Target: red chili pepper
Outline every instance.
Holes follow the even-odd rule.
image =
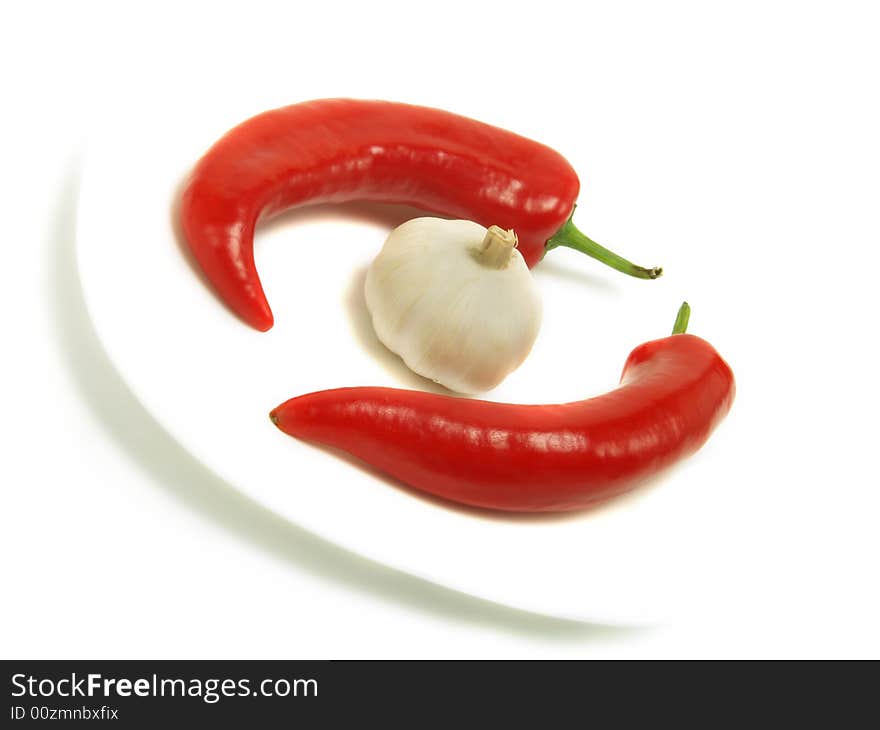
[[[292,436],[329,445],[346,451],[415,488],[457,502],[499,510],[528,512],[573,510],[620,493],[700,448],[731,407],[735,391],[734,376],[729,366],[708,342],[685,333],[690,308],[684,303],[671,336],[642,344],[628,356],[618,389],[587,400],[558,405],[516,405],[473,400],[400,389],[362,387],[320,391],[288,400],[269,414],[275,425]]]
[[[249,119],[226,134],[198,161],[182,197],[182,224],[191,251],[222,299],[247,322],[259,330],[269,330],[274,321],[253,262],[253,234],[258,220],[300,205],[357,200],[402,203],[440,214],[515,230],[519,238],[519,249],[530,268],[549,250],[560,245],[578,249],[625,273],[642,278],[656,279],[662,270],[640,268],[595,243],[576,229],[570,220],[580,185],[576,174],[565,159],[549,147],[477,121],[435,109],[382,101],[332,99],[308,102],[269,111]]]

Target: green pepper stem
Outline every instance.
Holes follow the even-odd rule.
[[[545,250],[549,251],[560,246],[568,247],[577,250],[594,258],[612,268],[625,274],[642,279],[655,279],[662,275],[662,267],[647,268],[636,265],[602,246],[591,239],[577,229],[572,220],[574,211],[566,222],[546,243]]]
[[[673,335],[686,333],[691,310],[689,305],[686,301],[682,303],[677,315],[672,332]]]

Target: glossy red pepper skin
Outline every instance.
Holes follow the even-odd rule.
[[[352,201],[375,201],[407,204],[439,214],[514,229],[519,237],[519,250],[530,268],[544,256],[546,242],[568,221],[579,191],[579,179],[569,163],[553,149],[508,131],[441,110],[384,101],[330,99],[302,103],[262,113],[233,128],[210,149],[194,168],[182,197],[182,225],[190,250],[212,284],[229,307],[255,328],[266,331],[273,325],[273,317],[256,271],[253,254],[253,232],[258,220],[299,205]]]
[[[637,346],[626,362],[619,387],[605,395],[562,405],[512,405],[390,388],[346,388],[316,392],[289,400],[272,411],[271,418],[281,430],[295,437],[340,448],[413,487],[456,502],[498,510],[525,512],[574,510],[625,491],[700,448],[731,407],[736,388],[732,370],[709,343],[691,334],[677,334]]]

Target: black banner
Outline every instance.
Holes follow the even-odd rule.
[[[410,727],[446,718],[464,721],[477,709],[497,720],[502,717],[532,718],[541,726],[555,726],[563,719],[586,721],[603,717],[625,722],[646,716],[676,720],[698,717],[713,725],[715,718],[788,722],[806,709],[815,720],[823,706],[834,708],[833,716],[840,721],[868,698],[877,678],[876,663],[857,680],[836,684],[844,696],[835,696],[828,669],[806,673],[790,664],[745,664],[707,669],[699,663],[662,669],[655,663],[608,662],[320,661],[2,661],[7,701],[2,717],[3,727],[26,727],[35,722],[97,722],[114,727],[200,726],[213,722],[242,727],[317,721],[322,726],[354,716],[364,720],[408,719]]]

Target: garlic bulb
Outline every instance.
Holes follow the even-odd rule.
[[[377,337],[415,372],[460,393],[474,394],[493,388],[522,363],[531,349],[540,328],[542,306],[538,289],[521,255],[516,250],[516,234],[493,225],[488,229],[472,221],[424,217],[410,220],[393,230],[367,272],[365,297]]]

